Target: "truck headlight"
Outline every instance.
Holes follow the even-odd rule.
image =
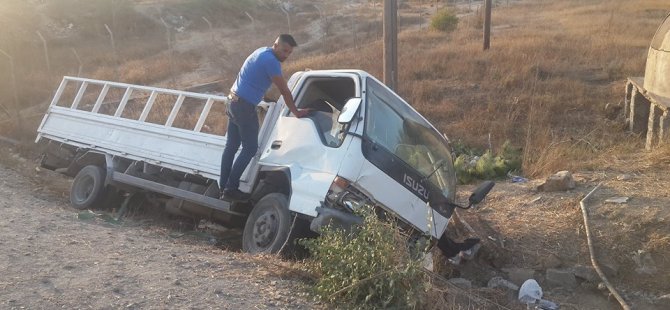
[[[370,203],[370,199],[364,195],[352,185],[350,181],[344,178],[337,176],[333,181],[326,196],[326,200],[328,205],[351,212],[366,204]]]

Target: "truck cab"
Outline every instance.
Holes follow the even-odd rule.
[[[350,215],[361,205],[372,205],[395,217],[410,229],[409,233],[433,239],[440,238],[445,229],[454,204],[456,181],[448,140],[406,102],[374,77],[362,71],[353,70],[295,72],[289,83],[297,106],[312,111],[306,118],[295,118],[279,100],[280,113],[269,136],[261,145],[258,164],[262,168],[250,168],[257,171],[284,168],[291,183],[287,209],[308,219],[312,230],[318,232],[323,225],[335,223],[346,226],[353,224],[358,220]]]

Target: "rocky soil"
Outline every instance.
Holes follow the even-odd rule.
[[[156,217],[135,215],[116,223],[102,212],[81,212],[70,207],[62,189],[69,181],[52,173],[41,171],[28,178],[5,166],[0,165],[0,261],[0,308],[7,309],[141,309],[309,309],[320,307],[307,299],[304,279],[291,264],[277,258],[251,257],[236,250],[233,241],[227,250],[221,247],[222,235],[203,231],[180,230],[169,222],[162,222]]]

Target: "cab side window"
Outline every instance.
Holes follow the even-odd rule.
[[[316,130],[324,145],[336,148],[341,145],[345,137],[346,125],[340,124],[337,120],[343,107],[347,99],[355,96],[355,86],[354,82],[351,78],[339,77],[326,78],[320,77],[316,77],[306,80],[304,88],[298,96],[297,106],[300,108],[310,109],[311,113],[306,116],[314,122]]]

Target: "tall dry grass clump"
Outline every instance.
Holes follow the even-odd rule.
[[[623,83],[626,76],[643,76],[646,52],[652,36],[668,9],[663,0],[649,0],[632,3],[625,1],[524,1],[508,7],[495,7],[493,14],[492,48],[482,52],[481,30],[470,26],[467,18],[478,19],[475,15],[464,16],[458,29],[450,34],[428,31],[402,32],[399,38],[399,93],[450,138],[474,147],[499,149],[507,138],[516,146],[524,149],[523,169],[527,175],[537,176],[563,169],[588,169],[603,161],[603,156],[629,148],[630,139],[618,123],[606,120],[601,112],[607,103],[620,103],[623,98]],[[363,47],[325,56],[303,59],[291,65],[292,72],[303,68],[362,68],[381,78],[382,43],[378,41]]]

